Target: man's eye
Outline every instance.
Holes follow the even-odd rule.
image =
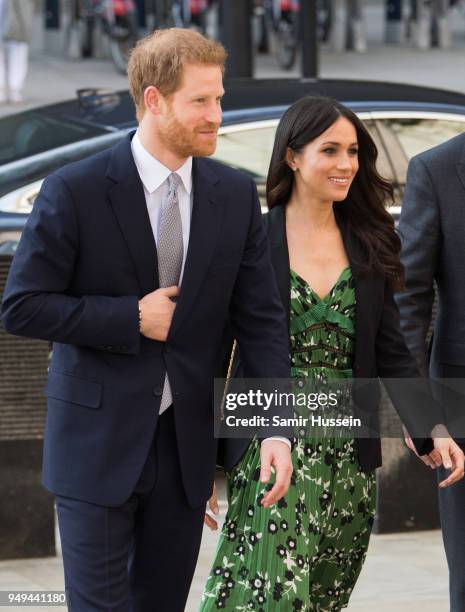
[[[198,98],[194,101],[197,103],[202,103],[206,100],[203,98]]]

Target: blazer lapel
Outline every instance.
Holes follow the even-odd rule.
[[[372,302],[373,278],[371,272],[363,263],[364,258],[362,250],[359,243],[350,232],[344,219],[340,212],[339,207],[335,204],[334,209],[336,220],[340,229],[347,255],[350,263],[352,274],[354,278],[356,302],[355,324],[356,334],[354,364],[354,377],[363,377],[366,370],[366,357],[371,354],[368,347],[373,340],[369,335],[369,324],[372,319]],[[347,203],[343,203],[339,206],[347,205]]]
[[[284,206],[275,206],[266,216],[266,221],[271,250],[271,258],[282,302],[287,314],[287,321],[289,327],[290,313],[290,265],[285,223],[285,210]]]
[[[113,210],[127,245],[141,289],[141,296],[145,295],[156,289],[159,285],[156,246],[151,226],[143,187],[132,155],[130,142],[133,134],[131,134],[114,148],[107,171],[107,177],[116,183],[110,188],[108,193]]]
[[[216,186],[219,181],[218,177],[208,166],[208,162],[200,158],[193,158],[193,205],[188,248],[179,298],[174,314],[170,330],[170,337],[179,329],[195,298],[211,261],[218,240],[223,214],[223,208],[219,198],[218,190]]]

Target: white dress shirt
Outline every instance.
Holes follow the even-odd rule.
[[[150,221],[156,245],[158,246],[158,228],[159,214],[163,199],[168,190],[168,184],[167,179],[172,171],[164,165],[146,150],[142,144],[137,130],[131,141],[132,154],[143,186]],[[189,157],[176,172],[181,179],[182,184],[178,191],[178,199],[181,218],[183,239],[183,262],[180,276],[179,287],[181,285],[185,264],[189,240],[193,201],[192,174],[192,157]],[[290,441],[285,438],[278,437],[265,439],[262,443],[272,439],[276,439],[286,442],[290,447]]]
[[[131,142],[132,154],[143,185],[146,202],[152,230],[157,247],[158,245],[158,226],[160,209],[164,198],[168,191],[167,177],[173,172],[147,151],[141,142],[137,131]],[[176,172],[181,179],[181,184],[178,190],[178,199],[181,218],[183,241],[183,260],[179,284],[181,286],[189,240],[193,199],[192,178],[192,157],[189,157]]]

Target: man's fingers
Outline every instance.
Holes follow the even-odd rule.
[[[459,467],[456,467],[453,472],[449,475],[449,477],[439,483],[439,487],[444,488],[445,488],[453,484],[463,478],[464,474],[463,468]]]
[[[436,469],[437,466],[436,466],[435,462],[431,459],[429,455],[423,455],[419,457],[424,463],[432,469]]]
[[[443,459],[441,453],[437,449],[433,449],[429,455],[430,459],[434,462],[434,467],[439,467],[443,464]]]
[[[454,470],[449,476],[449,477],[439,483],[439,487],[443,488],[447,487],[462,479],[464,476],[464,460],[465,460],[463,451],[454,443],[450,450],[450,456],[452,457]]]
[[[208,526],[211,530],[217,530],[218,528],[218,524],[209,514],[205,513],[204,522],[204,524]]]
[[[158,289],[158,290],[160,294],[170,298],[179,296],[180,292],[180,288],[177,286],[169,286],[171,287],[167,287]]]
[[[212,512],[216,515],[219,513],[218,497],[217,494],[216,484],[215,483],[213,490],[213,492],[209,500],[209,506]]]
[[[449,453],[451,448],[447,447],[445,448],[441,448],[439,452],[440,452],[440,455],[444,468],[449,469],[451,469],[452,465],[452,462]]]

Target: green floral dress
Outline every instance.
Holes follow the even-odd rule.
[[[312,438],[294,439],[292,454],[294,471],[288,494],[272,508],[264,509],[260,504],[264,492],[273,486],[260,484],[260,448],[257,440],[252,441],[242,459],[228,475],[228,513],[222,530],[214,564],[208,579],[200,607],[201,612],[221,610],[269,612],[280,611],[336,611],[346,607],[364,561],[374,518],[376,481],[374,473],[365,474],[360,468],[354,439]],[[327,298],[321,300],[306,282],[291,270],[291,361],[293,377],[316,377],[323,379],[351,377],[355,337],[355,287],[350,268],[345,268]]]

